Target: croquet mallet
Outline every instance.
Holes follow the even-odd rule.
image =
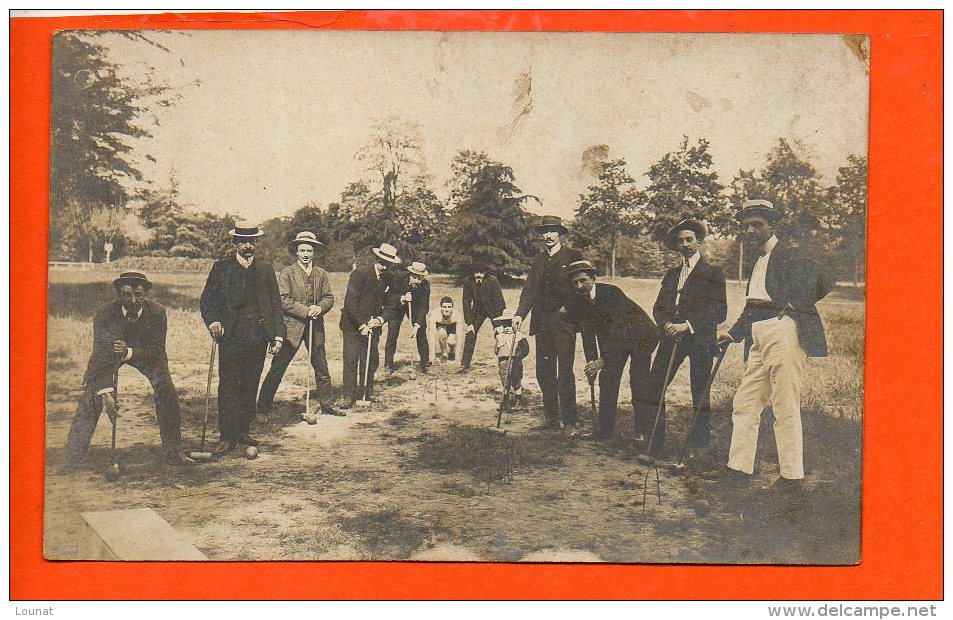
[[[107,411],[107,414],[110,419],[112,427],[111,430],[111,465],[104,475],[107,481],[114,481],[120,477],[121,473],[121,469],[117,459],[116,444],[118,417],[118,368],[113,376],[113,388],[114,402],[116,405],[116,410],[112,412]]]
[[[311,375],[312,375],[311,357],[313,353],[313,327],[314,329],[313,319],[309,318],[308,325],[308,354],[306,357],[306,373],[307,377],[306,384],[306,410],[302,418],[310,425],[317,424],[317,419],[316,414],[311,414],[310,408]]]
[[[373,330],[369,329],[367,336],[367,350],[365,362],[365,368],[363,388],[363,399],[356,401],[359,406],[365,407],[370,406],[371,402],[369,399],[369,379],[370,371],[369,369],[371,357],[371,350],[373,335]]]
[[[675,340],[667,367],[663,383],[660,389],[659,400],[657,411],[652,431],[650,435],[648,443],[645,448],[643,454],[637,457],[637,460],[644,465],[651,465],[655,463],[655,459],[650,454],[653,446],[661,415],[665,405],[665,396],[667,389],[672,377],[672,373],[678,349],[679,341]]]
[[[716,356],[716,360],[706,385],[702,393],[701,399],[698,405],[694,410],[687,433],[684,439],[680,450],[678,459],[672,466],[676,472],[683,472],[686,468],[685,462],[689,447],[691,436],[694,430],[696,422],[702,408],[706,402],[710,402],[710,390],[724,358],[730,343],[725,345],[718,347],[718,352]]]
[[[206,395],[206,401],[201,438],[199,450],[191,452],[189,457],[197,462],[207,462],[212,460],[212,453],[205,451],[207,425],[210,407],[210,394],[213,372],[215,357],[217,349],[217,341],[213,338],[210,356]]]

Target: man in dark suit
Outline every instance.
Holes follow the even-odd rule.
[[[154,390],[157,421],[166,462],[177,465],[192,461],[179,452],[181,440],[179,401],[169,370],[166,349],[167,317],[165,307],[145,297],[153,285],[143,273],[131,271],[122,274],[113,283],[119,298],[101,307],[95,315],[93,323],[93,348],[83,379],[83,391],[70,430],[66,447],[66,466],[68,470],[78,467],[85,459],[101,412],[105,409],[110,419],[115,419],[117,412],[115,384],[119,368],[124,364],[135,368],[148,379]]]
[[[573,372],[576,338],[576,326],[567,316],[567,304],[571,304],[574,296],[566,268],[570,263],[584,259],[579,251],[563,245],[561,239],[568,231],[557,216],[544,216],[536,228],[543,240],[546,249],[534,258],[513,321],[514,329],[518,330],[522,322],[532,310],[533,316],[529,334],[535,336],[536,348],[536,376],[543,398],[545,422],[540,429],[558,429],[561,417],[566,433],[575,433],[576,417],[575,384]]]
[[[249,432],[256,413],[256,398],[263,368],[266,351],[274,355],[280,351],[286,331],[275,271],[272,265],[255,256],[256,239],[264,233],[256,226],[238,225],[229,232],[236,254],[214,262],[201,297],[200,305],[202,317],[211,335],[219,344],[218,423],[220,438],[212,453],[219,456],[241,445],[255,446],[259,442]]]
[[[350,408],[359,397],[363,398],[365,392],[369,399],[373,394],[374,374],[379,363],[379,342],[382,326],[400,315],[399,303],[386,303],[392,281],[388,271],[401,262],[395,247],[383,242],[379,248],[372,249],[377,259],[372,264],[356,269],[350,274],[339,324],[343,338],[343,400],[340,406],[345,409]],[[368,348],[370,345],[370,365],[366,364]],[[368,385],[363,384],[366,375]]]
[[[501,315],[505,307],[505,303],[500,284],[496,277],[481,270],[475,272],[469,277],[465,279],[463,286],[463,311],[465,327],[465,339],[461,362],[460,372],[467,372],[470,366],[478,333],[485,321]]]
[[[732,435],[727,468],[723,473],[732,483],[746,484],[753,472],[761,416],[765,407],[771,404],[775,418],[774,429],[781,475],[772,487],[785,493],[800,491],[804,474],[800,395],[807,358],[827,356],[826,336],[815,304],[833,288],[833,279],[801,248],[788,247],[778,242],[774,228],[783,215],[767,200],[746,201],[736,217],[741,222],[746,244],[760,251],[747,287],[745,309],[731,329],[718,335],[718,344],[745,341],[746,367],[733,401]]]
[[[637,427],[652,405],[650,368],[652,352],[658,343],[657,328],[645,311],[614,285],[595,283],[596,268],[588,260],[582,260],[568,264],[567,271],[577,296],[570,308],[570,316],[580,324],[586,360],[585,373],[591,385],[599,375],[600,396],[598,421],[595,432],[595,439],[606,439],[611,435],[614,428],[621,379],[626,362],[630,360],[630,377],[631,399]]]
[[[327,272],[314,264],[314,254],[323,245],[311,231],[301,231],[289,245],[297,258],[295,263],[282,269],[278,276],[279,295],[284,313],[284,321],[287,337],[278,353],[274,357],[260,389],[258,400],[258,413],[266,416],[272,408],[276,392],[287,369],[303,342],[308,349],[310,361],[315,375],[317,394],[324,415],[343,415],[333,407],[331,380],[326,356],[324,317],[333,306],[335,302]]]
[[[681,257],[680,265],[667,271],[653,309],[654,318],[662,333],[662,339],[652,369],[654,381],[653,391],[657,397],[663,394],[666,371],[676,345],[674,361],[671,372],[673,377],[686,356],[690,363],[690,379],[693,407],[701,407],[690,441],[693,447],[705,448],[710,440],[710,411],[709,396],[705,391],[716,351],[717,326],[727,318],[726,280],[722,270],[706,262],[698,251],[707,234],[707,227],[701,220],[687,219],[678,223],[668,231],[666,242],[669,248],[678,252]],[[646,446],[647,450],[662,450],[665,440],[665,405],[663,400],[653,446]],[[637,429],[637,439],[643,439],[651,430],[650,424]]]

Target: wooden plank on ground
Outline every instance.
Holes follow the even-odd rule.
[[[208,559],[150,507],[82,513],[87,558],[93,560],[174,561],[199,561]]]

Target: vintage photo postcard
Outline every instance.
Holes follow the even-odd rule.
[[[851,565],[860,562],[865,316],[869,43],[864,35],[780,34],[60,30],[52,38],[44,556],[51,560],[351,560]]]

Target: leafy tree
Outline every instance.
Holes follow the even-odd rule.
[[[688,137],[684,137],[677,150],[665,155],[649,169],[647,175],[650,182],[645,191],[647,197],[648,227],[654,237],[661,241],[669,229],[679,221],[688,217],[714,219],[724,208],[722,193],[724,186],[718,181],[717,174],[712,168],[712,157],[708,150],[710,142],[700,138],[695,145],[689,146]]]
[[[644,217],[645,194],[636,187],[634,178],[627,172],[624,158],[601,163],[598,175],[599,184],[588,187],[588,193],[580,195],[572,230],[575,244],[581,249],[590,249],[600,254],[605,268],[603,272],[612,277],[616,276],[616,261],[618,244],[621,237],[637,233]]]
[[[521,206],[527,198],[515,184],[515,177],[511,168],[495,161],[474,169],[471,179],[463,184],[467,189],[452,212],[443,257],[451,272],[461,277],[478,270],[492,272],[505,281],[522,276],[529,267],[529,256],[534,253],[535,236],[531,227],[531,217]],[[484,154],[479,159],[490,160]]]
[[[843,264],[849,265],[851,274],[856,286],[863,270],[865,257],[868,191],[868,162],[866,157],[850,154],[848,158],[848,165],[838,168],[838,174],[834,185],[828,189],[828,203],[831,209],[829,225],[837,236],[838,255]]]
[[[75,259],[84,255],[92,261],[94,249],[115,233],[114,224],[124,218],[130,200],[138,195],[132,187],[144,179],[130,156],[132,149],[131,140],[150,136],[141,119],[157,106],[166,107],[174,104],[167,84],[156,82],[151,73],[138,83],[120,77],[120,67],[108,59],[108,48],[94,41],[102,32],[63,31],[53,38],[51,129],[50,248],[52,256]],[[123,31],[117,35],[165,49],[146,36],[134,31]]]

